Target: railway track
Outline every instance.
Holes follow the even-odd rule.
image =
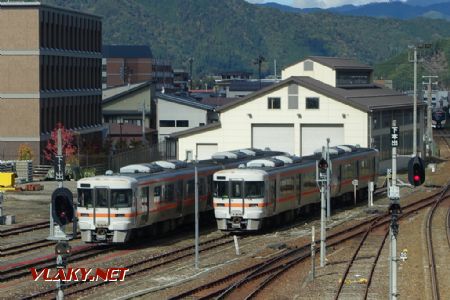
[[[340,298],[344,299],[349,296],[353,297],[358,296],[363,299],[367,299],[369,289],[376,266],[389,233],[389,227],[385,225],[381,232],[376,233],[374,230],[379,219],[376,219],[363,236],[349,263],[348,263],[343,276],[340,280],[339,286],[334,299],[336,300]],[[352,285],[353,282],[364,283],[357,285]]]
[[[52,268],[56,266],[56,261],[55,254],[50,254],[40,258],[20,262],[10,265],[4,266],[0,268],[0,281],[5,281],[14,279],[22,277],[30,274],[30,268],[35,268],[38,270],[45,268]],[[70,257],[70,262],[78,261],[97,255],[114,250],[115,247],[102,246],[88,245],[84,245],[79,247],[73,251]]]
[[[264,262],[261,262],[202,285],[168,298],[172,300],[190,297],[197,299],[224,298],[235,299],[233,298],[246,299],[253,298],[280,275],[294,266],[310,257],[310,250],[311,244],[307,243],[294,249],[288,249],[283,253],[275,256]],[[388,213],[362,222],[356,225],[332,234],[327,237],[327,247],[332,247],[351,239],[381,227],[388,227],[390,220],[390,214]],[[431,205],[435,202],[436,194],[403,207],[403,212],[400,217],[400,219]],[[379,240],[380,245],[377,249],[376,257],[380,257],[382,246],[380,240],[385,240],[387,236],[386,234]],[[371,281],[375,266],[368,271],[368,276]],[[367,291],[364,291],[364,295],[367,295]],[[316,247],[317,252],[320,247]]]
[[[11,256],[24,253],[30,251],[50,246],[55,244],[57,242],[45,239],[40,239],[38,240],[24,243],[12,245],[10,246],[0,247],[0,257]],[[80,238],[80,235],[78,234],[76,239]]]
[[[437,300],[441,298],[439,286],[438,274],[436,266],[436,257],[433,242],[433,228],[432,224],[433,222],[433,218],[438,208],[443,201],[448,197],[449,191],[449,186],[447,186],[442,192],[437,200],[428,213],[426,223],[426,235],[428,255],[429,268],[431,288],[432,295],[432,299]],[[446,229],[447,241],[449,241],[449,212],[447,212],[446,223]],[[450,247],[450,241],[449,244]]]
[[[188,246],[176,250],[157,255],[144,259],[138,261],[128,265],[122,266],[131,270],[125,275],[129,278],[169,264],[190,257],[194,255],[194,246]],[[65,284],[64,289],[64,296],[73,296],[110,283],[109,281],[87,282],[76,281]],[[233,243],[233,240],[226,235],[200,243],[200,252],[204,252],[215,248]],[[46,290],[37,292],[29,296],[22,298],[23,299],[30,299],[46,297],[56,292],[56,288],[50,288]]]
[[[26,224],[19,226],[15,226],[15,227],[2,230],[0,230],[0,237],[6,237],[19,234],[49,227],[49,221],[41,221],[43,222],[38,222],[30,224]]]

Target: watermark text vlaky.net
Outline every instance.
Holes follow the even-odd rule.
[[[42,280],[47,281],[97,281],[101,280],[106,281],[124,281],[126,274],[129,270],[129,268],[99,268],[95,269],[87,268],[76,268],[58,269],[54,270],[46,268],[39,270],[35,268],[30,268],[31,274],[34,281]]]

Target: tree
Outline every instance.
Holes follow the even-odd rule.
[[[27,144],[22,144],[19,146],[18,153],[18,160],[32,160],[33,158],[33,152],[31,146]]]
[[[58,123],[51,133],[51,136],[47,143],[46,147],[44,150],[45,160],[52,161],[57,154],[57,150],[58,142],[57,144],[58,134],[58,129],[61,129],[62,149],[62,153],[65,157],[67,162],[73,160],[76,153],[77,148],[73,145],[74,137],[74,133],[64,128],[63,123]]]

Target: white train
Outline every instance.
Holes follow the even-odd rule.
[[[320,159],[320,152],[316,155],[303,157],[277,156],[270,158],[252,160],[237,168],[218,171],[214,175],[214,193],[213,200],[215,216],[219,229],[226,231],[253,231],[261,229],[268,222],[285,222],[291,220],[305,208],[312,204],[320,202],[320,195],[316,180],[316,160]],[[330,149],[332,165],[331,188],[331,196],[334,200],[352,196],[353,192],[353,180],[358,180],[358,190],[366,190],[370,181],[376,182],[378,171],[379,154],[377,150],[350,146],[337,146]]]
[[[159,161],[148,164],[141,164],[131,165],[121,168],[119,174],[104,175],[81,179],[77,182],[78,198],[77,214],[82,240],[86,242],[113,243],[123,243],[129,240],[135,232],[145,228],[154,233],[162,233],[173,229],[180,225],[193,220],[195,189],[193,164],[180,161]],[[237,167],[240,163],[248,161],[256,157],[263,157],[281,153],[254,149],[244,149],[235,151],[215,153],[211,160],[200,161],[198,165],[199,199],[199,212],[212,212],[212,176],[214,172],[224,169]]]

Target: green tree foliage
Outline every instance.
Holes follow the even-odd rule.
[[[103,17],[103,44],[146,44],[150,46],[155,57],[169,59],[175,67],[188,67],[187,58],[194,57],[193,78],[222,71],[250,71],[257,76],[257,65],[252,64],[257,55],[263,55],[267,61],[263,66],[263,75],[273,74],[273,61],[277,60],[278,69],[298,61],[310,55],[354,57],[365,63],[371,64],[381,62],[402,52],[410,45],[420,40],[429,41],[450,36],[450,27],[446,21],[424,19],[402,20],[347,16],[325,13],[297,14],[282,12],[275,9],[253,5],[243,0],[114,0],[44,0],[43,2],[96,14]]]

